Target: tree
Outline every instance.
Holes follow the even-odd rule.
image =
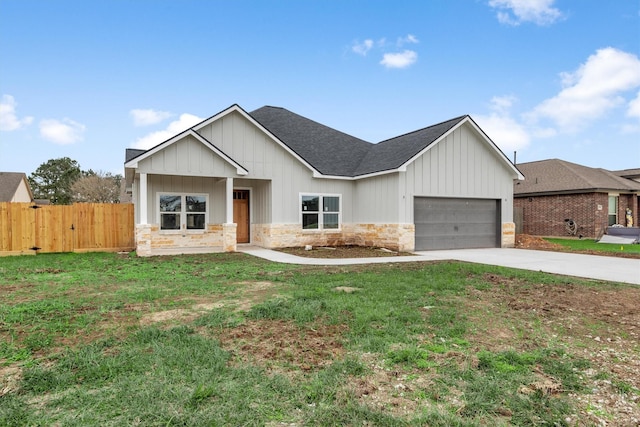
[[[67,157],[52,159],[40,165],[28,178],[35,199],[47,199],[53,204],[70,204],[72,200],[71,186],[82,174],[79,164],[74,160]]]
[[[114,175],[108,172],[99,171],[95,172],[91,170],[82,173],[83,176],[74,182],[71,188],[73,196],[73,200],[77,202],[104,203],[120,203],[121,186],[122,176],[118,174]]]

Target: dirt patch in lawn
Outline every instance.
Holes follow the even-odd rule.
[[[332,363],[343,356],[344,352],[342,341],[342,336],[347,327],[343,325],[327,325],[320,323],[301,327],[290,321],[280,320],[254,320],[234,328],[220,330],[217,336],[224,348],[232,352],[236,357],[236,362],[250,362],[278,370],[287,366],[293,366],[304,371],[309,371],[321,368]]]
[[[619,421],[621,425],[636,425],[640,420],[640,314],[640,288],[592,287],[570,284],[526,284],[516,280],[488,273],[483,278],[494,285],[487,290],[471,290],[471,297],[463,303],[469,307],[469,321],[477,327],[475,334],[470,340],[474,347],[497,351],[512,349],[527,351],[530,347],[543,348],[547,343],[557,341],[554,345],[566,348],[573,356],[588,360],[592,367],[581,374],[593,393],[577,399],[582,409],[581,419],[588,419],[596,425],[607,425],[606,413]],[[633,391],[627,394],[620,391],[626,388]]]

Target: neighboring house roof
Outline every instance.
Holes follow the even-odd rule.
[[[19,172],[0,172],[0,202],[11,202],[19,188],[20,184],[24,182],[28,194],[31,202],[33,199],[33,195],[25,173]]]
[[[613,191],[632,192],[640,192],[640,183],[618,176],[612,172],[601,168],[592,168],[558,159],[545,160],[518,164],[518,168],[527,178],[514,184],[514,197],[540,194],[577,193]]]
[[[611,172],[616,175],[624,178],[637,180],[640,176],[640,168],[637,168],[633,169],[629,169],[613,171]]]
[[[462,116],[397,137],[374,144],[336,130],[280,107],[265,106],[248,113],[236,104],[201,122],[190,129],[148,150],[126,149],[125,168],[136,167],[138,161],[179,140],[187,133],[191,132],[198,135],[198,131],[205,126],[233,112],[238,112],[263,130],[277,143],[313,171],[316,177],[337,177],[351,179],[373,174],[390,172],[400,170],[436,143],[453,129],[465,122],[470,123],[484,138],[491,147],[505,162],[519,179],[523,179],[522,174],[476,124],[468,115]],[[237,166],[239,171],[244,168],[218,150],[221,155]],[[210,142],[201,137],[203,141],[213,146],[216,141]]]

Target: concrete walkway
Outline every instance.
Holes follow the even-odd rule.
[[[339,259],[310,258],[300,257],[273,250],[247,245],[238,245],[238,251],[269,260],[275,262],[306,265],[345,265],[446,260],[452,260],[501,266],[585,278],[634,284],[640,285],[640,260],[612,257],[519,249],[491,249],[472,249],[416,252],[416,256],[361,258]]]

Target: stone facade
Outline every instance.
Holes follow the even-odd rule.
[[[347,245],[383,247],[391,250],[402,251],[411,251],[414,247],[414,224],[342,224],[342,230],[302,230],[299,224],[254,224],[251,226],[252,244],[268,248],[299,247],[308,245],[315,246],[338,246]]]
[[[606,230],[608,223],[608,193],[585,193],[579,194],[546,195],[514,198],[514,207],[523,209],[523,234],[546,236],[557,236],[562,237],[570,235],[565,220],[569,219],[575,222],[577,227],[575,235],[591,238],[599,238]],[[632,209],[634,224],[638,224],[638,196],[621,194],[618,200],[618,223],[625,225],[625,212],[627,208]]]
[[[502,230],[501,247],[506,248],[511,248],[515,247],[515,223],[511,222],[502,223]]]
[[[235,243],[236,239],[235,224],[209,224],[204,232],[161,232],[157,224],[138,224],[136,227],[136,251],[139,256],[151,256],[166,253],[199,250],[204,252],[210,249],[211,251],[220,250],[235,251],[236,248]]]

